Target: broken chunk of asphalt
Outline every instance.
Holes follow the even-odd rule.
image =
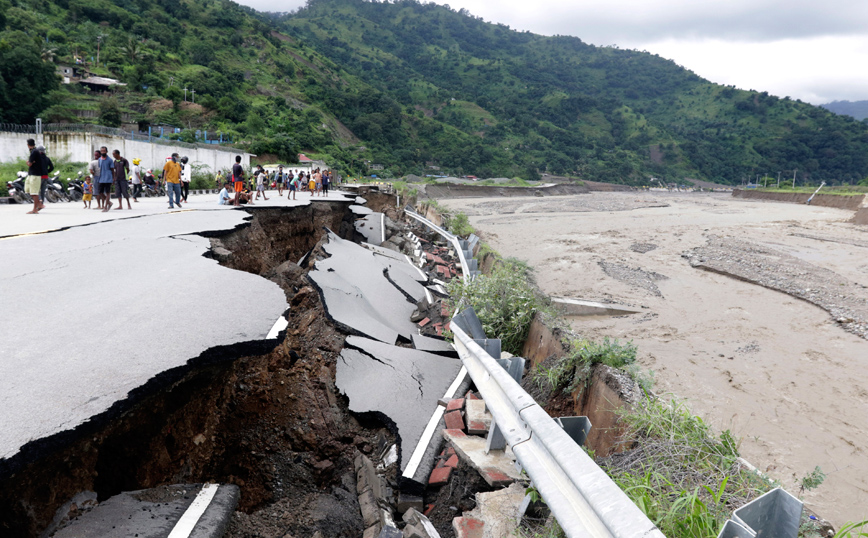
[[[377,246],[381,244],[385,241],[385,236],[384,213],[373,213],[357,220],[354,223],[355,230],[360,234],[365,237],[367,242]]]
[[[336,367],[336,387],[349,398],[349,408],[354,412],[375,414],[394,426],[400,445],[399,460],[401,471],[405,469],[433,414],[438,408],[437,402],[447,391],[454,382],[461,368],[461,361],[417,350],[389,345],[366,338],[349,336]]]
[[[410,342],[416,327],[409,319],[415,307],[400,290],[385,277],[383,261],[388,258],[374,256],[372,252],[354,243],[342,239],[328,229],[328,241],[322,248],[330,257],[316,262],[314,270],[310,271],[307,277],[319,293],[329,318],[349,333],[364,336],[392,344],[396,342],[399,336],[406,342]]]
[[[90,511],[76,518],[54,534],[54,538],[113,538],[123,536],[136,536],[142,538],[219,538],[225,534],[239,499],[240,491],[236,485],[198,484],[182,484],[122,493],[112,497],[101,503]]]

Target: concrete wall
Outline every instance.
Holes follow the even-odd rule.
[[[733,197],[741,198],[796,203],[805,204],[812,194],[806,193],[772,192],[749,190],[735,189],[733,192]],[[866,200],[866,195],[843,195],[819,194],[812,200],[811,205],[844,209],[856,211],[861,207]]]
[[[75,133],[56,133],[51,132],[43,134],[41,141],[36,141],[46,147],[47,154],[54,160],[65,158],[74,162],[89,162],[92,158],[93,151],[104,145],[111,151],[117,148],[130,162],[134,158],[141,158],[144,168],[162,169],[166,158],[175,152],[182,156],[187,156],[193,165],[205,165],[211,173],[219,169],[229,168],[234,164],[236,155],[242,156],[242,163],[246,168],[250,163],[250,154],[240,150],[203,146],[192,148],[166,143],[158,143],[141,140],[131,140],[121,137],[79,132]],[[13,161],[18,158],[26,158],[28,154],[26,143],[27,138],[38,138],[33,134],[27,134],[0,132],[0,162]]]

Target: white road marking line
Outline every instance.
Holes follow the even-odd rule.
[[[406,478],[412,479],[418,468],[421,463],[422,458],[429,445],[437,426],[445,411],[444,407],[437,405],[437,407],[423,432],[419,442],[414,450],[402,475]],[[463,365],[456,378],[446,392],[444,399],[450,399],[454,397],[455,393],[467,374],[466,368]]]
[[[188,508],[176,524],[167,538],[189,538],[196,524],[207,508],[210,504],[219,488],[219,484],[205,484],[195,498]]]

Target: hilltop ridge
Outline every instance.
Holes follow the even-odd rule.
[[[352,175],[366,172],[368,164],[382,164],[390,175],[445,173],[537,179],[545,172],[596,181],[647,185],[651,178],[679,181],[690,178],[732,184],[759,174],[798,170],[800,180],[855,183],[868,176],[868,125],[792,99],[712,83],[662,57],[645,52],[589,45],[574,37],[537,35],[482,21],[465,11],[415,1],[313,0],[295,13],[260,13],[227,0],[133,0],[0,0],[1,73],[8,82],[0,88],[0,121],[31,121],[38,113],[49,121],[105,121],[185,127],[189,139],[197,129],[223,136],[256,152],[290,160],[300,151],[309,152]],[[16,78],[13,57],[26,58],[31,66],[83,62],[92,74],[115,77],[128,85],[111,97],[97,96],[72,84],[61,87],[48,81],[24,87]],[[196,89],[195,104],[185,103],[183,88]],[[21,96],[27,90],[36,90],[35,98]]]

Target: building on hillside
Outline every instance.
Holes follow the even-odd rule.
[[[373,171],[384,170],[384,165],[380,164],[371,164],[370,166],[369,164],[369,169]]]
[[[73,82],[78,82],[83,75],[86,75],[81,67],[64,65],[57,65],[57,72],[62,78],[62,82],[65,84],[69,84]]]
[[[94,76],[90,76],[79,81],[78,83],[95,92],[109,92],[113,86],[126,86],[127,84],[111,78]]]

